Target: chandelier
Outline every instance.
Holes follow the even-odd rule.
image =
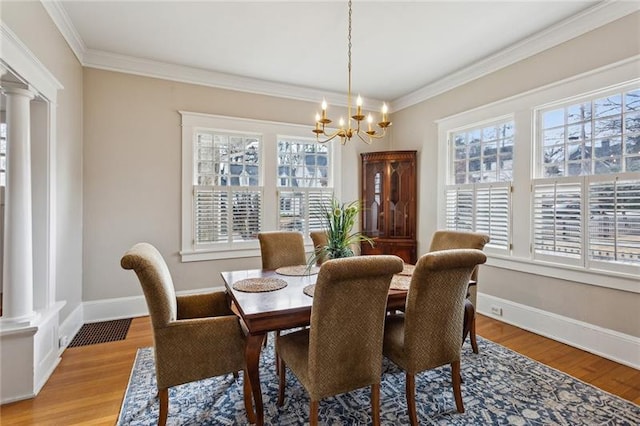
[[[358,95],[356,102],[355,114],[351,115],[352,110],[351,97],[351,72],[352,68],[351,61],[351,52],[352,44],[351,40],[352,24],[352,0],[348,1],[348,80],[347,103],[347,114],[349,118],[346,121],[341,117],[339,121],[339,129],[332,132],[327,130],[325,126],[333,121],[327,117],[327,102],[323,99],[321,106],[322,114],[316,113],[315,127],[314,132],[319,143],[326,143],[338,137],[343,145],[353,137],[357,135],[365,143],[370,144],[373,139],[379,139],[385,137],[386,129],[392,124],[388,119],[388,109],[386,103],[383,103],[381,121],[376,124],[381,129],[380,133],[372,128],[373,118],[370,113],[366,116],[367,122],[367,131],[361,129],[361,123],[365,118],[362,109],[363,99]]]

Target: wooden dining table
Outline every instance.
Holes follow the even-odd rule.
[[[241,320],[242,326],[247,336],[245,351],[245,358],[248,377],[255,406],[256,424],[260,426],[264,425],[264,413],[259,371],[259,365],[260,355],[265,337],[268,332],[306,326],[310,325],[311,308],[314,299],[303,292],[304,287],[315,284],[318,274],[292,275],[282,275],[273,270],[252,269],[254,270],[229,271],[221,273],[224,283],[232,301],[232,307]],[[240,281],[256,279],[257,278],[278,279],[286,281],[286,287],[277,290],[261,292],[249,292],[237,290],[233,285]],[[401,309],[405,303],[407,290],[389,290],[388,309]]]

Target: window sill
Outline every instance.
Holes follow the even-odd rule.
[[[260,248],[247,248],[245,249],[238,249],[234,250],[230,249],[226,250],[214,250],[210,249],[196,250],[184,250],[180,252],[181,262],[190,262],[214,260],[234,259],[238,258],[261,257]]]
[[[638,280],[638,275],[597,270],[586,270],[580,267],[575,267],[551,262],[535,261],[528,259],[496,255],[489,254],[486,265],[500,268],[571,281],[579,283],[603,287],[635,293],[640,293],[640,283]]]

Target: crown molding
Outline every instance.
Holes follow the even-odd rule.
[[[343,107],[347,107],[347,98],[345,94],[251,78],[179,65],[121,55],[102,51],[87,49],[85,45],[64,9],[58,0],[40,0],[44,7],[82,65],[88,67],[211,87],[316,103],[323,98],[330,104]],[[474,64],[451,74],[435,82],[394,100],[389,105],[390,112],[395,112],[426,100],[541,52],[636,11],[640,10],[640,1],[615,1],[605,0],[586,10]],[[370,98],[363,107],[370,110],[377,110],[382,105],[382,101]]]
[[[640,10],[640,2],[634,1],[603,1],[582,12],[560,22],[470,66],[453,73],[435,82],[397,99],[391,102],[391,110],[396,111],[412,106],[469,82],[525,59],[625,16]]]
[[[346,107],[348,102],[345,94],[251,78],[225,73],[134,57],[95,50],[87,49],[84,53],[83,65],[88,67],[180,82],[271,96],[317,103],[324,98],[331,104]],[[370,100],[367,105],[382,105],[382,101]]]
[[[58,0],[40,0],[40,2],[55,24],[81,64],[83,64],[84,51],[85,52],[87,48],[68,15]]]

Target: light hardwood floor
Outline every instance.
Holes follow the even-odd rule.
[[[133,319],[127,338],[122,341],[67,349],[64,353],[60,364],[38,396],[33,399],[0,406],[0,425],[111,425],[115,424],[137,348],[151,346],[152,342],[149,317]],[[479,315],[477,323],[478,334],[491,340],[621,397],[640,404],[640,371],[605,359],[489,318]]]

